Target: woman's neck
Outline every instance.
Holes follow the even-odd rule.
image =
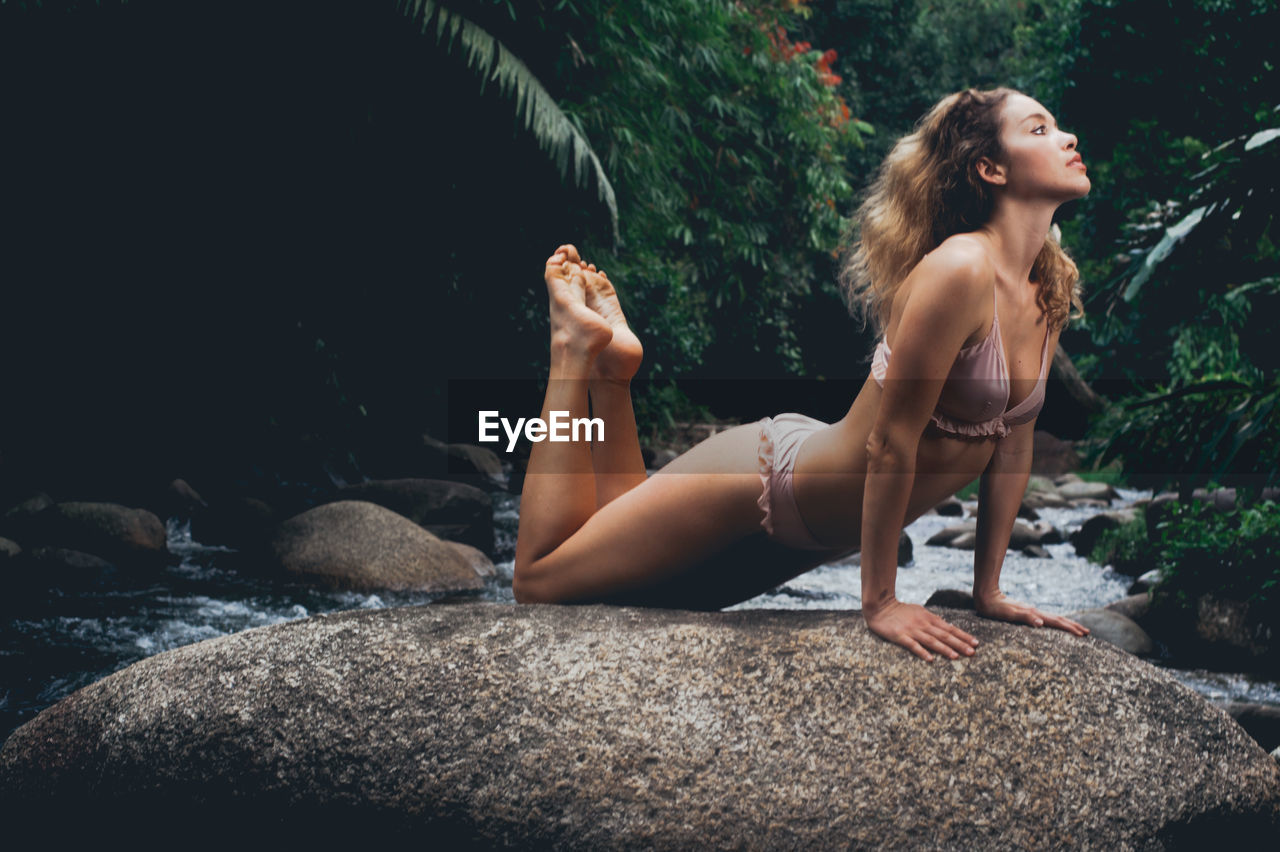
[[[1006,276],[1016,285],[1028,282],[1034,262],[1045,242],[1052,224],[1052,217],[1057,205],[1019,203],[1005,199],[1003,203],[998,203],[990,219],[979,231],[989,238],[995,252],[995,264],[1002,277]]]

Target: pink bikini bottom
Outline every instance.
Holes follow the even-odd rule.
[[[801,516],[794,498],[793,475],[800,447],[806,438],[829,424],[799,413],[783,413],[771,418],[766,416],[760,422],[762,428],[758,450],[758,470],[762,483],[762,493],[757,502],[764,514],[761,524],[771,538],[788,547],[807,550],[830,550],[835,549],[817,542]]]

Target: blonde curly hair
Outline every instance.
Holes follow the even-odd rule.
[[[1002,163],[1006,155],[1000,140],[1002,106],[1015,90],[1002,87],[990,90],[969,89],[943,97],[917,124],[912,133],[900,138],[883,162],[846,234],[848,248],[837,279],[853,316],[861,311],[864,330],[868,315],[873,319],[877,338],[885,332],[894,295],[916,263],[951,235],[976,230],[988,220],[995,206],[992,186],[979,177],[976,166],[981,157]],[[1052,235],[1048,235],[1032,266],[1031,278],[1037,285],[1036,301],[1046,314],[1050,329],[1064,327],[1070,319],[1084,316],[1076,266]]]

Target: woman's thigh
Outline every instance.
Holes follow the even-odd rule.
[[[836,551],[815,551],[792,548],[771,539],[761,530],[741,539],[677,576],[668,577],[646,588],[618,593],[606,599],[608,603],[702,610],[715,610],[747,600],[777,587],[791,579],[842,555]]]
[[[762,486],[755,466],[760,427],[749,424],[725,431],[706,440],[639,485],[603,506],[555,550],[539,559],[517,580],[530,599],[565,601],[607,600],[619,595],[634,594],[679,577],[760,530],[761,511],[757,503]]]

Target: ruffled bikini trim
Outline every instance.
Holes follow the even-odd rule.
[[[954,419],[936,413],[930,414],[930,420],[941,429],[953,433],[976,437],[996,436],[1002,438],[1006,436],[1011,432],[1011,428],[999,417],[979,423],[973,423]]]
[[[930,420],[941,429],[956,434],[977,437],[995,436],[1003,438],[1010,434],[1013,427],[1028,422],[1036,417],[1044,403],[1044,389],[1041,381],[1031,396],[1014,408],[1019,408],[1026,405],[1027,401],[1038,394],[1040,396],[1033,405],[1025,411],[1012,415],[1007,412],[1001,416],[979,423],[957,420],[936,412],[930,414]]]
[[[773,424],[772,418],[766,416],[763,420],[757,452],[758,471],[762,485],[762,491],[757,500],[757,504],[764,514],[761,524],[771,537],[775,532],[772,518],[770,481],[772,474],[775,450],[771,428]]]

